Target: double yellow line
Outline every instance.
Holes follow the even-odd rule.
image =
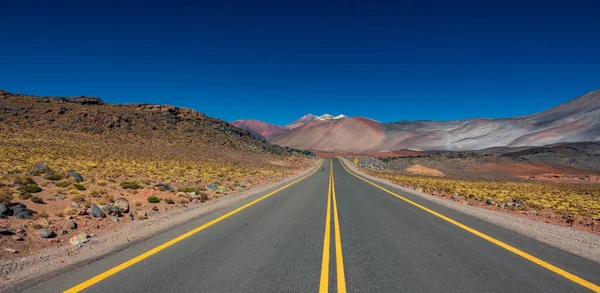
[[[330,172],[328,194],[324,241],[322,260],[322,264],[320,280],[320,286],[319,293],[327,293],[329,289],[329,267],[330,253],[331,231],[331,208],[333,200],[334,233],[336,257],[335,255],[336,263],[337,289],[338,293],[346,293],[346,287],[341,240],[339,220],[337,206],[335,188],[335,182],[333,172],[332,160],[330,158]]]

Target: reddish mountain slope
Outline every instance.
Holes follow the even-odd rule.
[[[335,119],[320,121],[315,121],[298,127],[287,133],[273,139],[272,142],[276,144],[298,148],[329,152],[361,153],[366,152],[378,146],[384,138],[384,132],[381,124],[372,120],[360,117],[352,117],[354,118]]]
[[[243,129],[247,130],[257,137],[269,140],[280,135],[288,132],[289,130],[285,127],[273,124],[267,123],[257,120],[246,119],[248,120],[239,120],[231,122],[230,124]]]

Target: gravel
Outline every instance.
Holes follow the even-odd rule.
[[[496,225],[532,238],[536,240],[591,260],[600,263],[600,236],[570,228],[532,220],[504,213],[461,204],[454,201],[434,196],[395,184],[388,180],[374,177],[359,171],[355,166],[345,159],[342,159],[347,168],[368,178],[374,181],[386,184],[403,191],[426,199],[433,202]]]

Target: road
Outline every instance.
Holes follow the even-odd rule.
[[[84,292],[588,292],[600,289],[600,264],[593,262],[399,190],[378,183],[374,185],[349,172],[337,159],[326,159],[321,167],[308,176],[288,186],[282,186],[239,202],[235,205],[212,213],[96,261],[22,289],[26,292],[74,292],[80,290]]]

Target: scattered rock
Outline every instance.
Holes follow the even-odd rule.
[[[166,184],[159,183],[161,184],[157,184],[153,187],[160,189],[163,189],[170,192],[174,190],[173,189],[170,185]]]
[[[423,188],[419,187],[415,190],[418,192],[423,192]]]
[[[246,188],[247,187],[245,182],[242,182],[240,185],[241,188]]]
[[[538,213],[538,211],[536,210],[530,210],[529,212],[535,215],[539,214]]]
[[[160,209],[156,206],[153,206],[152,210],[154,211],[158,211]]]
[[[109,219],[114,222],[117,223],[119,222],[119,219],[115,216],[111,216]]]
[[[123,198],[119,198],[114,201],[114,205],[113,206],[118,208],[121,211],[119,212],[125,213],[129,212],[129,202],[127,199]]]
[[[451,197],[452,199],[456,199],[460,196],[455,192],[454,192]]]
[[[150,216],[154,216],[158,213],[157,212],[153,210],[148,210],[150,211],[146,211],[144,214],[144,216],[148,217]]]
[[[0,226],[0,235],[3,235],[8,236],[16,234],[16,230],[15,229],[3,226]]]
[[[487,201],[486,199],[486,204],[489,205],[494,205],[497,203],[495,201],[488,199]]]
[[[26,207],[26,206],[22,204],[18,204],[17,206],[12,208],[12,212],[16,219],[32,219],[34,213],[35,212],[27,208]]]
[[[500,207],[503,208],[507,207],[506,206],[506,203],[501,203]]]
[[[11,210],[4,204],[0,203],[0,218],[8,217],[8,216],[12,215],[12,210]]]
[[[64,200],[65,198],[64,197],[60,195],[56,195],[55,198],[55,200]]]
[[[94,217],[99,218],[105,218],[106,216],[106,215],[94,202],[91,206],[91,213]]]
[[[82,209],[78,211],[77,214],[79,216],[81,216],[88,215],[87,211],[84,209]]]
[[[522,207],[523,203],[522,200],[515,200],[514,202],[514,206],[518,208]]]
[[[132,221],[134,220],[134,216],[133,213],[131,213],[130,212],[129,217]]]
[[[47,228],[42,228],[38,230],[38,233],[41,238],[54,238],[56,235],[53,231]]]
[[[508,207],[510,207],[514,206],[514,202],[508,202],[504,204]]]
[[[69,243],[74,246],[79,246],[88,241],[87,237],[88,237],[87,233],[83,232],[69,239]]]
[[[8,248],[4,248],[4,251],[6,251],[10,253],[18,253],[18,251],[14,249]]]
[[[35,165],[33,171],[34,173],[41,174],[45,173],[50,171],[50,168],[46,165],[42,163],[38,163],[40,164]]]
[[[68,234],[68,231],[63,229],[61,230],[60,231],[60,235],[64,235]]]
[[[71,170],[67,172],[68,176],[74,179],[79,183],[84,181],[84,179],[81,175],[76,172],[72,170]]]
[[[72,219],[68,219],[66,223],[67,228],[72,229],[72,230],[77,228],[77,225]]]
[[[72,210],[73,209],[77,209],[75,210],[82,208],[82,206],[78,203],[73,202],[71,205]]]
[[[11,238],[16,241],[23,241],[25,240],[22,236],[18,235],[13,235]]]
[[[466,200],[466,197],[464,196],[459,196],[459,199],[464,200]]]
[[[209,191],[217,191],[218,189],[218,185],[216,184],[210,184],[206,185],[206,190]]]

